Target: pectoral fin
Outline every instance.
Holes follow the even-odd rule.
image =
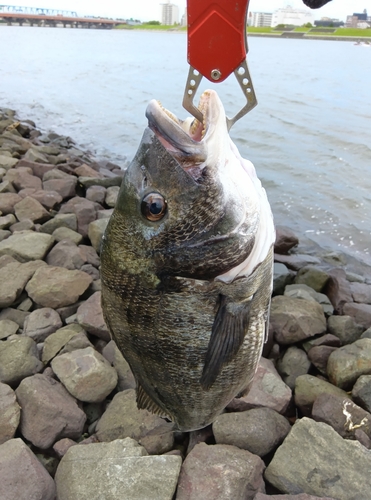
[[[237,304],[229,301],[227,297],[221,295],[219,308],[215,318],[208,347],[206,354],[203,372],[200,381],[203,388],[208,390],[215,381],[224,363],[231,361],[238,351],[242,343],[248,327],[249,319],[250,303]]]

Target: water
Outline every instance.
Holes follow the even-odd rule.
[[[260,105],[232,128],[231,135],[243,156],[253,161],[270,199],[276,223],[287,225],[297,232],[330,249],[348,252],[367,263],[371,263],[371,111],[370,86],[371,50],[351,42],[295,40],[249,37],[249,66]],[[144,114],[148,100],[155,98],[180,117],[187,116],[181,104],[188,67],[186,60],[186,33],[57,29],[0,26],[0,41],[3,48],[0,54],[0,106],[17,109],[21,117],[33,119],[39,128],[69,135],[83,147],[124,165],[124,157],[132,158],[137,148],[146,122]],[[233,77],[216,87],[229,115],[233,114],[244,102],[237,83]],[[212,85],[206,80],[202,90]]]

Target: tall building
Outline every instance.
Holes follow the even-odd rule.
[[[363,27],[361,28],[367,27],[366,25],[371,22],[371,16],[368,16],[367,11],[368,10],[364,9],[363,13],[353,13],[353,15],[348,15],[346,21],[346,27],[354,27],[352,28]]]
[[[179,22],[179,8],[177,5],[170,3],[170,0],[167,1],[169,2],[162,4],[161,3],[162,9],[161,23],[164,25],[171,25],[178,24]]]
[[[262,12],[251,12],[249,15],[248,20],[248,24],[249,26],[258,27],[270,27],[272,22],[272,18],[273,14],[272,13]]]
[[[295,9],[288,5],[287,7],[278,9],[275,11],[273,13],[271,26],[274,27],[278,25],[286,25],[301,26],[305,24],[309,23],[313,24],[313,18],[311,12],[308,10],[299,9]]]

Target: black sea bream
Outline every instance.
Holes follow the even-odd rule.
[[[266,333],[272,287],[273,247],[275,232],[270,206],[252,163],[242,158],[228,134],[224,109],[216,92],[208,90],[202,95],[199,107],[204,115],[203,124],[190,118],[182,122],[155,101],[150,101],[146,113],[149,123],[138,150],[124,177],[116,205],[103,239],[101,258],[102,302],[105,320],[120,350],[130,365],[137,382],[137,403],[139,407],[169,418],[178,430],[187,431],[198,429],[210,424],[234,397],[247,391],[256,371]]]

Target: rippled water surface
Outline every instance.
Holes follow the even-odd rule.
[[[294,40],[250,37],[249,67],[260,105],[231,129],[231,135],[242,155],[253,162],[267,191],[277,223],[288,225],[300,235],[305,235],[321,245],[349,252],[371,264],[371,101],[370,94],[371,48],[356,46],[351,42]],[[122,164],[125,156],[130,159],[137,149],[146,121],[144,114],[148,100],[155,98],[181,118],[187,116],[181,105],[188,68],[186,60],[186,33],[59,29],[0,26],[0,106],[15,108],[21,117],[35,120],[39,128],[69,135],[82,146]],[[244,102],[237,83],[232,76],[226,83],[215,86],[230,116]],[[207,80],[202,89],[211,85]]]

